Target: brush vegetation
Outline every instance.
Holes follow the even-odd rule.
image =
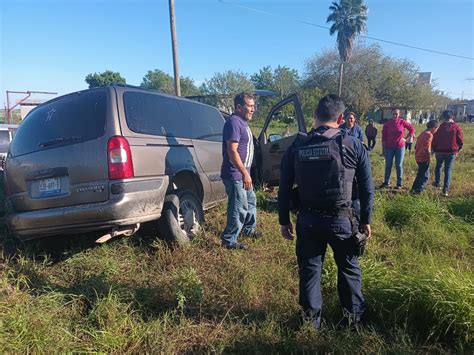
[[[474,125],[463,125],[467,145],[455,163],[452,192],[449,198],[441,197],[438,190],[431,189],[416,197],[409,195],[407,191],[415,176],[416,166],[413,156],[406,156],[404,192],[377,191],[372,239],[362,260],[363,290],[368,306],[369,325],[356,330],[339,327],[342,316],[337,297],[336,286],[337,269],[330,254],[326,259],[323,276],[324,305],[322,330],[318,332],[300,321],[297,269],[293,242],[284,241],[279,234],[277,215],[272,200],[275,190],[258,191],[259,227],[265,236],[261,239],[248,241],[251,250],[244,252],[225,250],[219,247],[219,235],[225,225],[225,205],[207,212],[205,230],[187,247],[171,247],[161,241],[152,223],[130,238],[117,238],[104,245],[94,246],[95,235],[61,236],[21,244],[10,235],[2,222],[0,229],[2,244],[0,267],[0,352],[30,353],[85,352],[120,353],[124,352],[173,353],[205,352],[230,353],[304,352],[397,353],[442,352],[471,352],[474,332],[473,221]],[[382,183],[383,159],[377,151],[371,153],[375,182]]]

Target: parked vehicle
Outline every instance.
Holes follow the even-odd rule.
[[[6,158],[10,143],[12,140],[15,134],[18,127],[18,125],[14,124],[0,124],[0,171],[3,171],[4,169],[5,160]]]
[[[120,234],[131,235],[137,231],[141,223],[158,219],[162,234],[171,241],[185,243],[198,232],[204,219],[204,211],[226,198],[225,189],[220,177],[222,141],[223,115],[214,107],[193,101],[140,88],[118,85],[81,91],[56,98],[37,107],[28,114],[12,141],[6,162],[5,181],[10,211],[8,223],[19,239],[26,240],[51,235],[103,230],[105,235],[97,240],[102,242]],[[272,118],[271,113],[257,141],[258,156],[253,167],[256,181],[274,183],[278,181],[279,161],[284,150],[294,138],[290,137],[267,143],[266,132]],[[294,96],[283,101],[296,103],[300,111],[298,99]],[[298,116],[298,125],[304,130],[304,119]]]

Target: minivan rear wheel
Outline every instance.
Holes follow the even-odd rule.
[[[201,201],[192,191],[184,189],[179,189],[166,196],[163,208],[162,216],[160,220],[160,230],[168,241],[178,244],[187,244],[191,239],[195,237],[200,230],[204,219],[204,214]]]

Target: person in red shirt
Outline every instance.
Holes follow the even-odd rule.
[[[432,120],[427,123],[427,129],[417,138],[415,146],[415,159],[417,163],[418,167],[417,175],[414,181],[412,188],[412,193],[421,193],[426,187],[427,183],[429,179],[429,167],[431,150],[431,146],[433,138],[433,134],[437,131],[439,125],[437,121]]]
[[[452,170],[455,158],[463,146],[463,133],[461,127],[454,122],[454,114],[452,110],[444,110],[441,116],[442,122],[438,130],[433,136],[432,147],[436,157],[435,178],[433,185],[438,188],[440,187],[441,171],[442,166],[444,163],[444,176],[443,195],[448,197],[451,180]]]
[[[396,186],[397,189],[401,189],[402,185],[403,171],[403,162],[405,150],[405,141],[414,135],[415,131],[413,126],[406,120],[400,117],[400,112],[397,108],[392,111],[392,118],[384,123],[382,131],[382,143],[383,153],[385,157],[385,172],[384,181],[381,187],[389,187],[390,177],[394,157],[397,177]],[[404,132],[406,128],[408,131],[406,138],[404,138]]]

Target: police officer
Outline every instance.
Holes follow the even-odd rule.
[[[297,193],[300,206],[296,226],[296,251],[299,271],[300,287],[299,302],[303,309],[306,319],[311,321],[316,328],[320,327],[321,320],[322,300],[320,283],[323,263],[327,245],[331,246],[338,269],[338,277],[337,288],[344,315],[349,323],[359,323],[366,307],[361,290],[361,272],[358,261],[357,245],[354,241],[354,236],[357,231],[364,233],[368,239],[371,235],[370,224],[374,193],[374,189],[369,158],[366,150],[361,142],[338,128],[345,107],[340,97],[336,95],[327,95],[321,99],[314,113],[314,128],[307,136],[299,135],[283,157],[281,165],[281,173],[278,197],[279,220],[282,237],[289,240],[293,240],[293,228],[289,215],[294,183],[297,185]],[[357,178],[361,205],[360,222],[355,218],[351,205],[352,183]]]

